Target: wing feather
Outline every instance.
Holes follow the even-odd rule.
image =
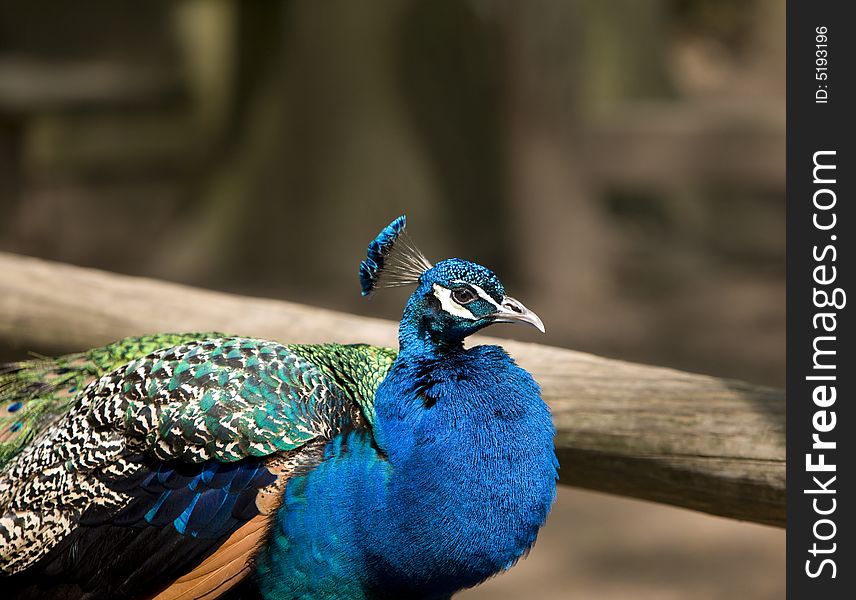
[[[110,557],[104,564],[120,578],[103,583],[104,574],[88,573],[80,589],[110,589],[117,598],[130,580],[141,581],[158,574],[158,555],[147,544],[161,543],[162,548],[182,548],[188,563],[180,572],[186,573],[217,554],[235,532],[271,513],[280,504],[285,480],[296,470],[309,468],[321,460],[323,443],[346,429],[365,426],[370,419],[374,388],[359,372],[368,370],[379,383],[395,355],[367,346],[286,346],[262,340],[220,337],[199,339],[146,353],[118,366],[105,359],[99,364],[114,367],[84,386],[67,408],[4,465],[0,477],[0,572],[21,574],[22,582],[35,572],[66,574],[70,565],[80,565],[106,549],[94,539],[115,543],[115,552],[147,552],[147,562],[127,556]],[[234,574],[243,570],[228,560],[220,567]],[[172,534],[143,535],[147,528],[170,530]]]

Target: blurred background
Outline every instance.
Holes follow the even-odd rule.
[[[406,292],[396,290],[361,301],[355,271],[367,242],[393,217],[406,211],[412,236],[430,259],[463,256],[494,268],[515,295],[541,315],[550,333],[537,341],[609,356],[782,387],[784,383],[785,0],[469,0],[344,2],[200,0],[91,0],[85,4],[3,0],[0,17],[0,251],[397,319]],[[530,557],[516,568],[461,598],[751,599],[784,598],[784,531],[562,487],[552,518]],[[17,348],[0,339],[0,360],[66,348]],[[527,332],[497,330],[490,333],[537,340]]]

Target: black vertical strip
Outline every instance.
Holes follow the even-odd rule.
[[[853,239],[856,234],[856,157],[854,149],[856,22],[847,15],[852,3],[829,0],[788,0],[787,5],[787,325],[787,437],[787,498],[788,502],[787,549],[788,599],[831,599],[856,598],[856,544],[854,492],[856,473],[856,373],[852,301],[856,303],[853,275],[856,258]]]

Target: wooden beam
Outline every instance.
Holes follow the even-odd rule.
[[[607,359],[560,348],[481,337],[477,341],[501,343],[538,380],[555,417],[562,483],[671,504],[734,518],[780,526],[785,525],[785,405],[783,392],[739,382]],[[279,301],[239,296],[0,253],[0,338],[19,347],[46,348],[68,351],[93,347],[125,336],[162,331],[217,330],[290,342],[360,342],[396,346],[396,323]]]

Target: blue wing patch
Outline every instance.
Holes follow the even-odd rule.
[[[95,525],[108,521],[115,525],[129,527],[172,527],[181,535],[213,540],[233,531],[260,513],[255,501],[259,490],[274,483],[278,478],[265,467],[264,459],[253,457],[230,463],[213,460],[195,464],[180,461],[158,462],[148,458],[141,457],[146,466],[130,478],[107,483],[113,490],[130,495],[132,499],[123,509],[111,516],[92,510],[86,512],[80,522],[85,525]]]

